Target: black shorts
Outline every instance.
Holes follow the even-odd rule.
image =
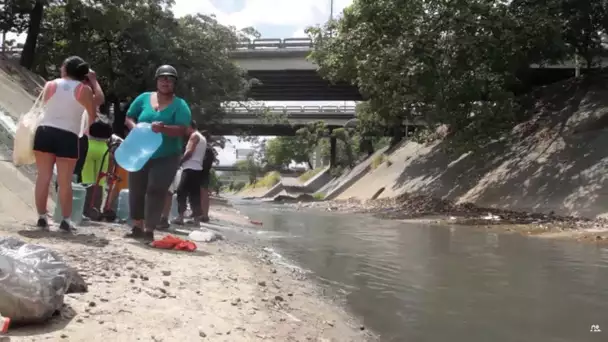
[[[65,130],[47,126],[39,126],[35,132],[34,143],[34,151],[43,152],[53,154],[58,158],[63,158],[78,159],[79,155],[79,139],[77,134]]]
[[[209,170],[202,170],[202,174],[200,180],[201,188],[207,189],[209,188],[210,180],[210,174]]]

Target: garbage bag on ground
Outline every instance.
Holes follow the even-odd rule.
[[[7,238],[0,238],[0,314],[5,317],[9,317],[13,323],[37,323],[46,321],[58,310],[63,306],[64,296],[70,287],[79,292],[83,291],[82,284],[73,284],[74,280],[83,281],[76,271],[68,266],[57,253],[46,247],[26,243],[18,239],[11,237]]]
[[[190,233],[189,232],[188,238],[193,241],[200,242],[213,242],[219,240],[223,240],[223,236],[220,234],[211,230],[205,229],[198,229],[200,230],[195,230]]]

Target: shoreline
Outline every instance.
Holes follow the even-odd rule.
[[[363,200],[354,199],[311,202],[285,205],[298,209],[303,208],[312,208],[329,212],[344,213],[368,214],[380,219],[395,220],[409,223],[466,226],[496,233],[513,233],[544,238],[571,240],[608,245],[608,220],[601,218],[592,219],[568,216],[560,216],[553,213],[548,214],[505,210],[494,208],[483,208],[467,203],[458,204],[448,201],[420,195],[405,194],[396,198],[372,200]]]
[[[56,232],[47,233],[36,231],[32,224],[15,221],[0,223],[0,237],[13,236],[26,242],[47,246],[58,252],[69,265],[77,269],[90,288],[87,293],[66,295],[64,308],[59,316],[42,325],[10,328],[8,336],[14,341],[66,340],[71,341],[175,341],[186,340],[223,341],[282,341],[291,340],[328,341],[373,341],[378,337],[363,327],[358,320],[338,304],[338,297],[326,297],[318,283],[301,273],[273,262],[269,253],[253,245],[223,240],[210,243],[197,243],[198,249],[194,253],[155,249],[123,238],[125,225],[92,222],[71,236]],[[222,221],[241,223],[245,220],[236,212],[223,209]]]

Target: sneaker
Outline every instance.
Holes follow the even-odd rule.
[[[47,220],[46,216],[40,216],[37,221],[36,226],[42,230],[48,231],[49,229],[48,218]]]
[[[128,238],[139,239],[143,237],[143,233],[144,233],[142,229],[136,226],[134,226],[131,231],[130,233],[125,234],[125,236],[123,237]]]
[[[157,228],[157,229],[162,230],[168,230],[170,228],[170,224],[168,218],[166,218],[162,217],[160,222]]]
[[[184,221],[183,217],[178,217],[174,219],[173,219],[171,223],[173,224],[180,225],[184,225]]]
[[[65,220],[62,220],[59,226],[59,229],[62,231],[70,233],[75,230],[76,230],[73,225],[69,221]]]
[[[146,231],[142,233],[142,241],[147,244],[152,243],[154,240],[154,232],[152,231]]]
[[[208,216],[201,216],[199,220],[201,221],[199,222],[208,223],[210,220]]]

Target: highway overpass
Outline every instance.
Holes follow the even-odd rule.
[[[214,135],[236,135],[240,134],[285,136],[294,135],[299,128],[318,121],[324,121],[329,129],[344,127],[348,122],[352,122],[356,117],[354,106],[272,106],[268,107],[262,106],[253,106],[249,107],[237,107],[227,108],[221,124],[211,125],[206,128]],[[422,120],[404,121],[404,126],[416,127],[425,125]],[[386,135],[392,135],[388,131]]]
[[[275,100],[286,101],[358,101],[364,99],[356,87],[343,83],[332,85],[317,73],[317,66],[306,58],[312,49],[312,41],[308,38],[273,38],[241,41],[237,49],[232,52],[232,58],[238,65],[248,72],[250,76],[260,80],[261,84],[252,87],[250,95],[254,100],[269,101]],[[519,76],[523,83],[529,87],[545,85],[574,76],[574,62],[568,62],[563,64],[543,67],[533,65]]]

